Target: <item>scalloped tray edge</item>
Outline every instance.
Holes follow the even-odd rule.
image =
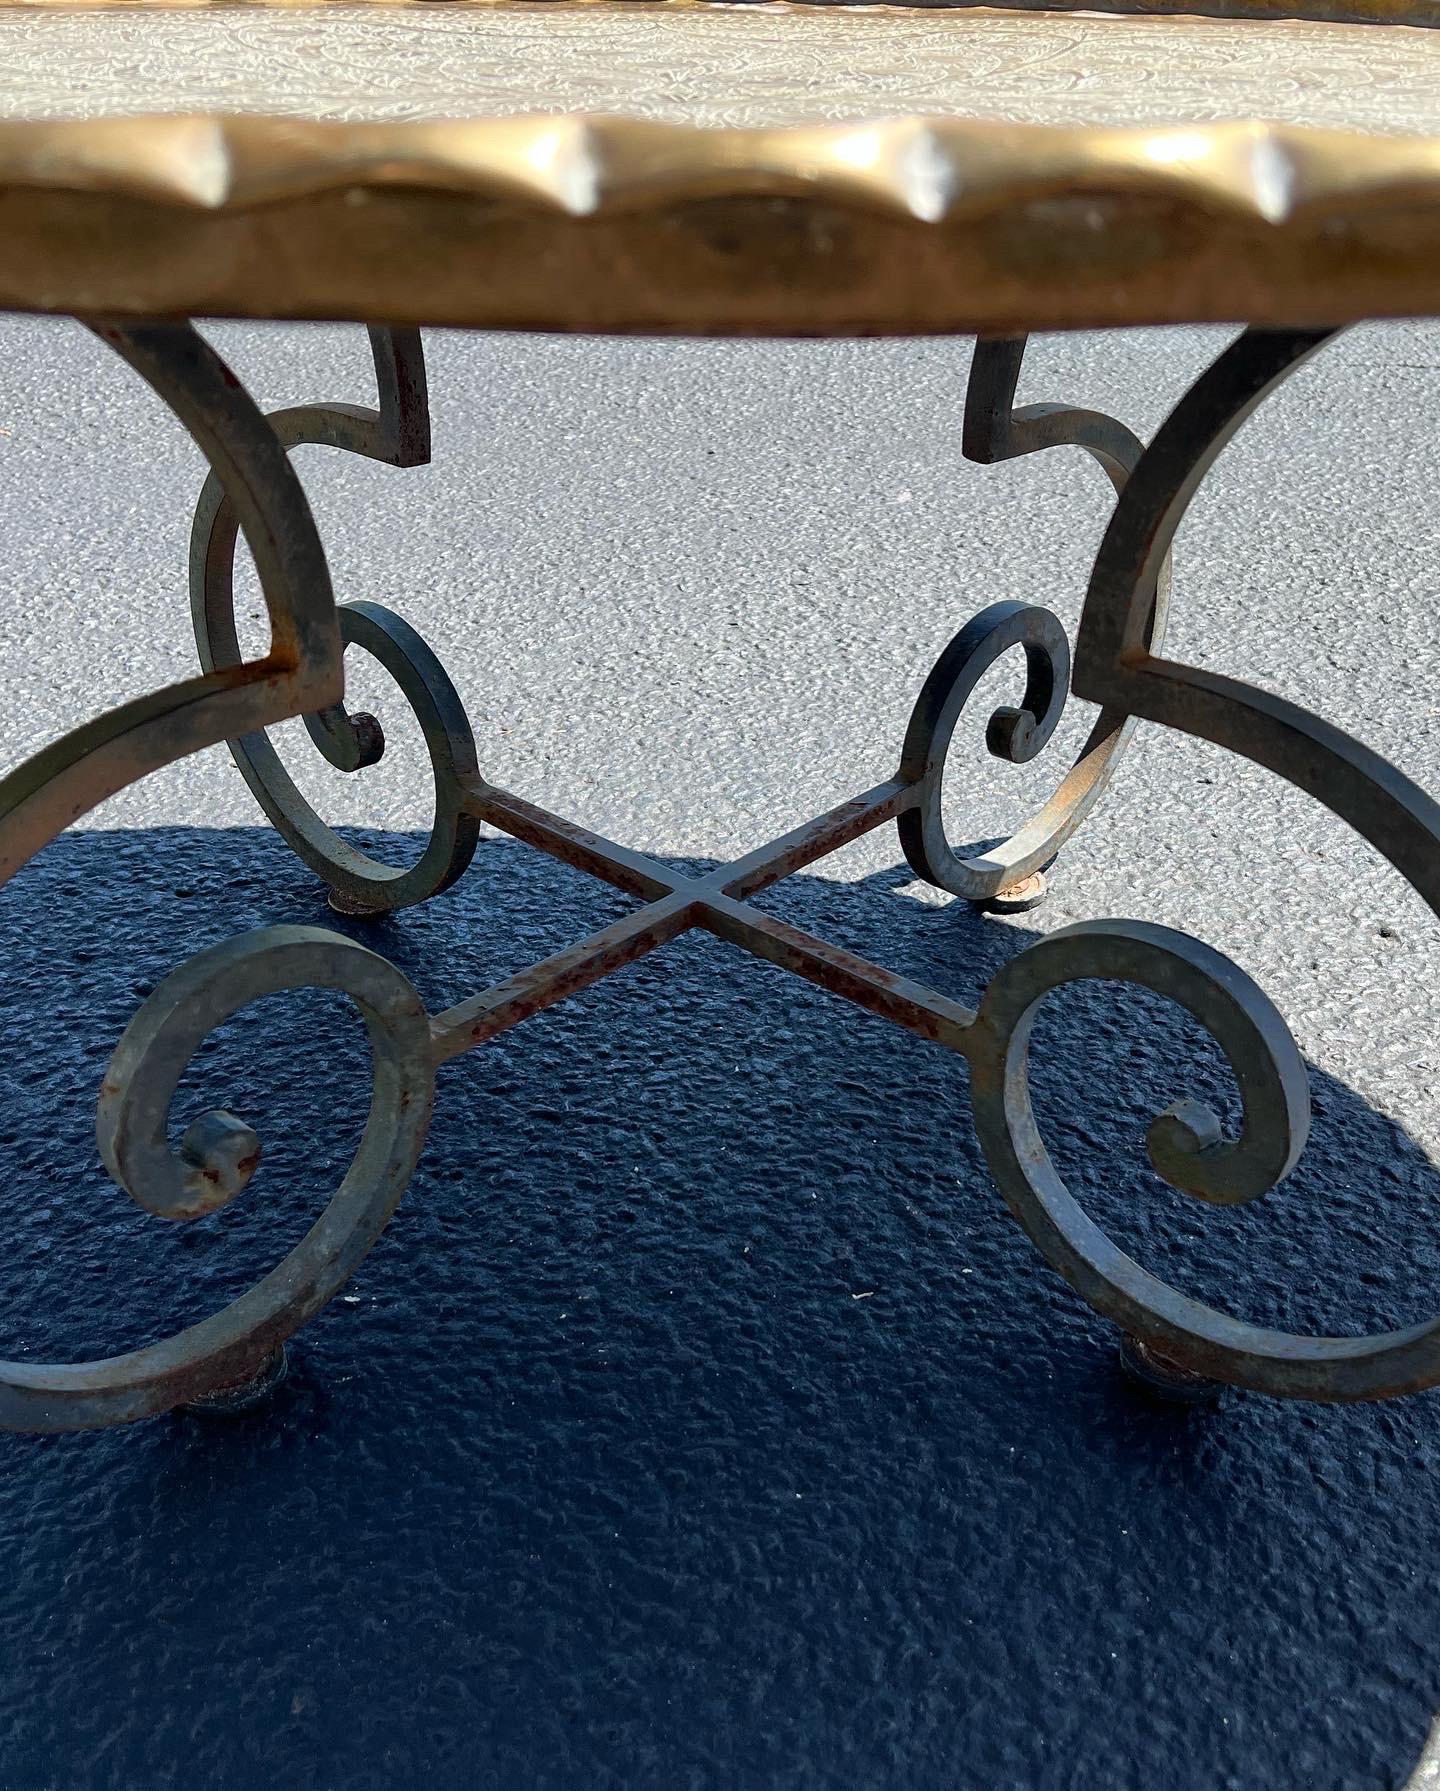
[[[178,311],[570,328],[820,331],[1052,326],[1149,321],[1329,321],[1440,308],[1440,138],[1392,137],[1256,123],[1121,129],[998,124],[914,117],[798,128],[709,130],[640,120],[534,114],[482,120],[351,124],[276,117],[178,115],[0,123],[0,208],[9,240],[0,268],[0,303],[10,308],[168,314]]]

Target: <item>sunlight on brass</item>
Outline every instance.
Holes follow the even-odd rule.
[[[1440,311],[1440,31],[1398,26],[944,10],[556,5],[80,9],[0,7],[0,200],[7,216],[0,307],[111,316],[235,315],[577,330],[788,334],[959,331],[1235,320],[1291,326]]]

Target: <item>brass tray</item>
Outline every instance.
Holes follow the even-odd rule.
[[[675,5],[61,6],[0,7],[0,307],[117,316],[254,315],[496,327],[782,334],[1007,330],[1190,321],[1314,324],[1440,310],[1440,31],[1393,25],[955,10]]]

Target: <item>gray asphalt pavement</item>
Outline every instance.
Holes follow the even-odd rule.
[[[733,856],[889,771],[918,683],[944,641],[973,610],[1002,597],[1044,601],[1073,622],[1106,515],[1109,487],[1078,450],[977,469],[958,452],[968,344],[625,343],[433,335],[429,344],[437,428],[435,464],[406,474],[307,449],[305,468],[342,597],[373,596],[402,610],[441,654],[471,708],[489,775],[606,832],[660,853]],[[1431,492],[1430,402],[1440,384],[1440,335],[1430,326],[1355,330],[1284,388],[1220,463],[1179,540],[1171,645],[1177,654],[1282,691],[1387,752],[1423,783],[1440,783],[1432,593],[1440,531]],[[1415,897],[1365,846],[1276,780],[1211,749],[1148,731],[1066,863],[1040,929],[1099,914],[1139,914],[1193,931],[1239,959],[1281,1005],[1304,1048],[1435,1147],[1437,1055],[1426,992],[1440,949]],[[193,653],[178,582],[199,458],[134,377],[72,324],[14,320],[1,337],[0,449],[10,467],[1,678],[24,692],[5,745],[11,763],[84,716],[189,671]],[[1039,341],[1021,394],[1097,404],[1148,433],[1225,336],[1197,330]],[[229,326],[212,331],[265,406],[368,391],[367,350],[359,330]],[[250,797],[220,748],[133,787],[84,826],[253,825]],[[362,780],[318,766],[292,723],[294,770],[340,823],[409,829],[423,820],[427,774],[390,702],[396,750]],[[1082,737],[1088,716],[1078,704],[1044,761],[1015,770],[959,743],[951,758],[955,838],[999,835]],[[851,881],[895,860],[893,840],[881,833],[818,872]],[[354,689],[383,707],[383,676],[359,666]]]
[[[1323,1411],[1246,1398],[1186,1420],[1140,1407],[1114,1374],[1109,1336],[1009,1225],[971,1142],[961,1069],[819,996],[694,940],[446,1074],[427,1168],[354,1289],[307,1333],[275,1412],[223,1433],[171,1418],[111,1436],[3,1444],[0,1785],[438,1784],[1256,1787],[1405,1784],[1440,1698],[1433,1579],[1440,1403]],[[487,774],[610,835],[670,858],[728,860],[888,773],[925,670],[967,616],[1002,597],[1045,602],[1073,625],[1108,509],[1108,485],[1078,450],[980,469],[959,454],[968,343],[728,344],[429,336],[435,464],[403,473],[308,448],[300,457],[341,595],[398,608],[439,652],[469,704]],[[1144,1170],[1148,1117],[1218,1074],[1202,1039],[1164,1015],[1086,995],[1036,1038],[1072,1182],[1147,1261],[1251,1318],[1313,1328],[1379,1328],[1434,1308],[1440,934],[1401,878],[1328,814],[1269,775],[1201,743],[1147,728],[1033,914],[981,923],[908,875],[887,829],[770,897],[779,912],[969,1001],[1008,952],[1073,919],[1135,915],[1186,929],[1233,956],[1280,1005],[1313,1069],[1317,1123],[1305,1166],[1254,1210],[1197,1214]],[[148,985],[204,943],[269,919],[327,920],[310,880],[272,839],[223,749],[166,769],[90,815],[7,891],[4,1119],[17,1243],[2,1347],[35,1355],[117,1347],[201,1310],[285,1236],[343,1150],[323,1144],[350,1024],[324,1003],[244,1034],[268,1134],[299,1130],[239,1209],[202,1225],[200,1250],[124,1211],[88,1136],[102,1061]],[[1177,543],[1171,651],[1301,701],[1440,789],[1440,536],[1433,473],[1440,328],[1356,329],[1289,382],[1222,457]],[[9,765],[85,717],[193,669],[183,568],[199,456],[137,379],[76,325],[9,319],[0,333],[0,672]],[[496,840],[459,891],[368,933],[438,1008],[604,923],[612,898]],[[1021,395],[1093,404],[1148,434],[1227,335],[1202,329],[1037,341]],[[381,673],[355,665],[351,701],[380,713],[392,745],[381,765],[349,780],[317,763],[297,723],[282,731],[296,776],[333,819],[411,852],[428,809],[418,734]],[[370,396],[362,330],[218,325],[208,332],[264,405]],[[1084,735],[1080,705],[1037,763],[1007,768],[982,751],[983,694],[952,752],[946,790],[956,840],[1008,831]],[[1010,664],[986,680],[997,701],[1018,684]]]

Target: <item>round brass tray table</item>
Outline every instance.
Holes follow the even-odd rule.
[[[417,1162],[441,1064],[698,927],[965,1057],[981,1141],[1004,1198],[1048,1260],[1122,1331],[1134,1370],[1181,1396],[1223,1383],[1310,1399],[1369,1399],[1440,1384],[1440,1320],[1372,1337],[1298,1337],[1245,1324],[1167,1287],[1119,1250],[1076,1204],[1048,1156],[1030,1105],[1026,1055],[1033,1018],[1051,990],[1087,978],[1130,980],[1182,1004],[1225,1048],[1242,1096],[1238,1136],[1183,1097],[1150,1125],[1149,1160],[1170,1184],[1213,1204],[1256,1200],[1289,1174],[1307,1141],[1306,1069],[1282,1017],[1244,972],[1201,940],[1135,918],[1082,921],[1025,948],[992,981],[975,1011],[759,911],[748,898],[892,820],[914,872],[963,900],[1009,909],[1033,904],[1142,720],[1197,736],[1258,762],[1335,811],[1440,906],[1440,807],[1376,752],[1280,697],[1164,656],[1169,547],[1208,466],[1254,409],[1338,330],[1360,319],[1440,313],[1440,42],[1423,5],[1357,0],[1322,19],[1189,17],[676,5],[63,6],[0,8],[0,307],[79,317],[164,398],[209,459],[191,535],[190,586],[201,673],[77,727],[0,782],[0,857],[6,877],[107,796],[186,754],[226,741],[263,809],[348,915],[384,914],[437,895],[465,871],[485,823],[625,890],[637,906],[605,930],[437,1015],[384,957],[323,928],[270,927],[198,953],[148,995],[118,1044],[99,1095],[98,1144],[110,1172],[144,1209],[178,1221],[216,1210],[244,1188],[261,1158],[258,1136],[234,1114],[203,1113],[171,1150],[168,1113],[181,1073],[211,1030],[259,995],[311,985],[345,991],[363,1014],[373,1046],[373,1102],[361,1145],[332,1203],[287,1258],[235,1303],[172,1338],[102,1362],[0,1365],[0,1426],[47,1431],[120,1423],[181,1404],[243,1404],[276,1377],[285,1339],[338,1291],[390,1217]],[[921,685],[893,775],[719,871],[688,877],[495,786],[446,670],[402,617],[373,602],[339,603],[290,450],[304,442],[414,467],[431,453],[421,326],[710,334],[974,333],[963,444],[979,462],[1078,445],[1097,461],[1117,494],[1074,642],[1045,607],[997,603],[961,627]],[[428,849],[404,872],[369,858],[325,825],[287,774],[265,731],[297,715],[332,766],[358,773],[384,752],[383,720],[344,707],[346,648],[376,656],[415,707],[433,759],[436,816]],[[1053,403],[1015,404],[1027,331],[1205,321],[1241,326],[1147,446],[1114,418]],[[939,793],[956,719],[986,669],[1013,652],[1024,694],[988,718],[987,750],[1017,763],[1043,751],[1070,694],[1100,706],[1092,734],[1042,810],[998,848],[958,850],[944,830]],[[374,405],[316,403],[264,416],[188,317],[352,320],[369,328],[379,394]],[[232,565],[241,533],[255,561],[273,633],[264,658],[243,659],[235,626]]]

